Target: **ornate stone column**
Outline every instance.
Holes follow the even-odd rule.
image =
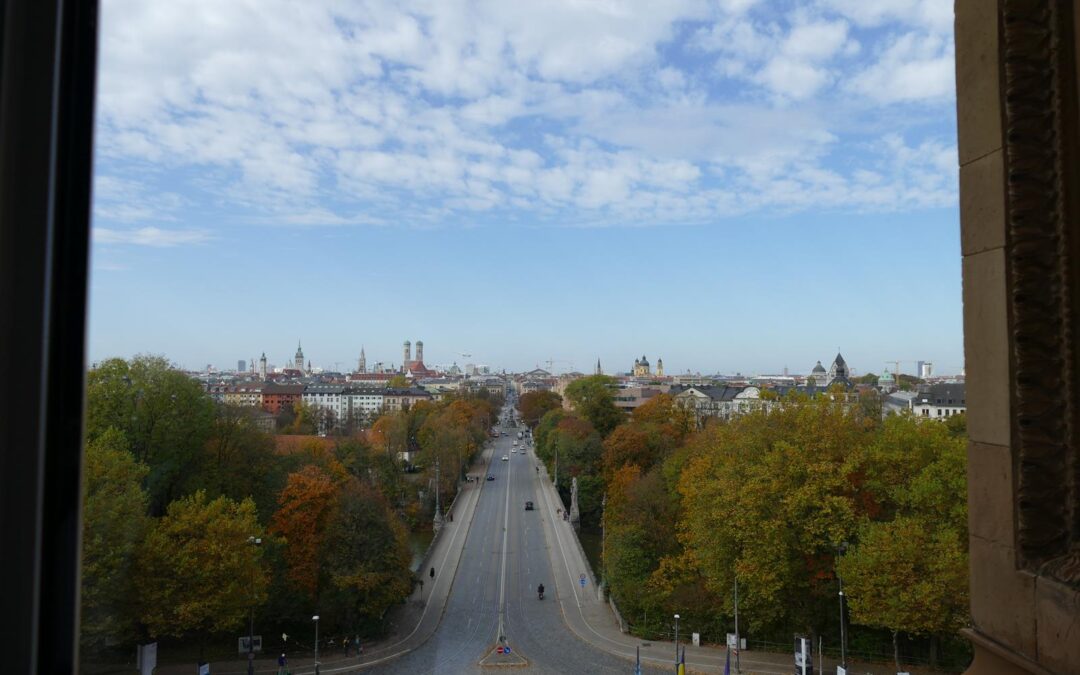
[[[956,0],[957,94],[969,445],[969,521],[972,627],[965,632],[977,650],[971,673],[1080,673],[1080,478],[1077,340],[1080,317],[1080,164],[1076,53],[1078,19],[1075,0]]]

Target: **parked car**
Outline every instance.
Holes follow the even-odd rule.
[[[494,481],[495,479],[494,475],[493,474],[489,474],[486,480],[489,481]]]
[[[534,510],[534,505],[532,501],[526,501],[525,504],[525,510]]]
[[[501,461],[508,461],[509,459],[508,455],[503,455],[501,459],[503,460]]]

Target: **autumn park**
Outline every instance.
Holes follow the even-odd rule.
[[[384,631],[384,615],[414,590],[409,537],[412,531],[431,531],[436,461],[441,467],[439,489],[444,505],[454,498],[464,468],[483,446],[502,402],[487,395],[453,396],[368,420],[341,437],[315,435],[317,412],[300,405],[278,418],[276,435],[252,425],[250,410],[213,402],[202,385],[155,356],[104,361],[88,373],[87,389],[80,650],[85,668],[130,659],[134,644],[157,640],[164,653],[193,662],[236,653],[236,637],[247,633],[251,620],[263,635],[293,634],[310,648],[311,616],[320,613],[322,635],[377,637]],[[398,456],[411,451],[414,463],[405,466]]]
[[[844,585],[848,653],[870,660],[918,663],[947,668],[966,665],[970,653],[956,632],[968,622],[966,443],[963,415],[943,423],[902,415],[883,416],[873,400],[854,400],[838,391],[812,400],[796,394],[773,407],[726,421],[713,420],[702,428],[666,394],[657,395],[627,417],[614,406],[610,379],[601,375],[574,380],[566,389],[569,407],[553,392],[525,393],[517,403],[523,419],[534,429],[537,454],[553,472],[557,463],[564,500],[569,503],[569,477],[577,477],[583,528],[603,531],[603,552],[599,564],[610,594],[633,633],[649,640],[665,637],[673,612],[681,615],[684,629],[722,640],[734,627],[734,587],[738,583],[740,628],[751,649],[789,650],[792,633],[804,633],[838,657],[840,641],[839,581]]]

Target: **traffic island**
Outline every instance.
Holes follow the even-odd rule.
[[[483,658],[478,664],[482,667],[526,667],[529,665],[527,659],[517,653],[503,638],[492,648],[488,655]]]

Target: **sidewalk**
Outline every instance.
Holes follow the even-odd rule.
[[[621,631],[619,621],[589,572],[590,568],[571,524],[559,517],[558,510],[563,508],[557,492],[542,464],[537,479],[541,502],[537,505],[544,513],[543,524],[555,577],[557,599],[566,624],[577,637],[596,648],[632,662],[640,646],[642,663],[662,667],[675,667],[675,645],[673,641],[647,641]],[[790,675],[794,669],[794,654],[744,651],[738,657],[743,674]],[[692,646],[689,633],[685,643],[680,639],[680,648],[684,648],[687,668],[689,672],[723,673],[727,657],[727,648],[718,646]],[[891,665],[856,663],[849,660],[847,670],[850,675],[890,675],[896,672]],[[838,661],[825,657],[823,673],[834,673]],[[919,668],[904,666],[912,673],[929,671]],[[540,464],[530,447],[529,457],[534,463]],[[736,673],[735,655],[732,654],[731,672]],[[819,661],[815,658],[815,671]]]
[[[446,520],[432,543],[419,569],[425,582],[420,599],[420,587],[400,605],[391,609],[387,615],[388,636],[377,641],[365,642],[363,654],[359,656],[344,656],[340,648],[320,650],[320,673],[324,674],[357,671],[390,661],[419,647],[437,630],[453,586],[459,562],[485,480],[465,484],[452,504],[453,522]],[[211,672],[215,675],[247,675],[247,659],[241,659],[211,662]],[[312,652],[288,657],[288,668],[292,675],[314,674],[314,658]],[[277,655],[268,653],[255,659],[255,672],[261,675],[278,674]],[[174,663],[161,665],[155,671],[161,675],[190,675],[194,667],[192,663]],[[482,452],[478,461],[468,468],[467,474],[486,475],[494,450],[493,445]],[[426,573],[433,566],[437,572],[433,584]]]

